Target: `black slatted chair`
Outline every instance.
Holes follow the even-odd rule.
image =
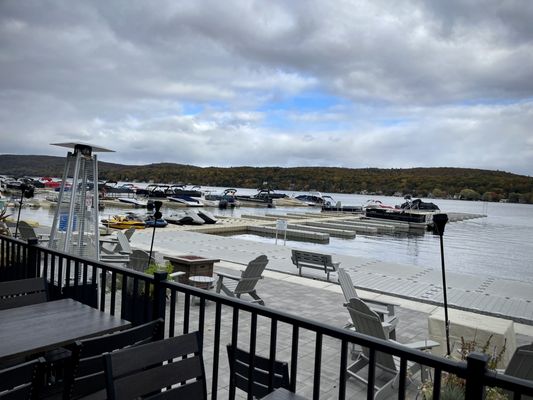
[[[135,399],[141,397],[145,399],[191,399],[200,400],[207,399],[205,373],[201,351],[199,331],[159,341],[106,354],[105,359],[108,399],[115,400]],[[168,390],[162,391],[163,387]]]
[[[0,371],[0,400],[17,400],[38,399],[41,384],[43,381],[43,365],[45,361],[42,357],[34,360],[13,366]]]
[[[235,399],[235,387],[249,393],[250,389],[249,373],[250,371],[250,354],[247,352],[228,344],[227,349],[230,368],[230,399]],[[251,386],[252,394],[255,398],[261,398],[265,396],[269,393],[270,372],[271,364],[270,359],[255,354],[253,361],[253,369]],[[274,360],[273,367],[273,372],[272,389],[282,388],[289,389],[290,387],[288,362]]]
[[[0,310],[40,303],[45,302],[49,300],[48,287],[47,282],[45,278],[28,278],[30,279],[15,280],[3,282],[0,282]]]
[[[73,345],[68,347],[72,353],[71,361],[65,377],[64,394],[64,399],[77,399],[88,396],[92,399],[106,399],[106,382],[104,370],[103,354],[128,347],[149,343],[159,339],[163,337],[164,322],[161,318],[154,321],[128,329],[114,333],[78,341]]]

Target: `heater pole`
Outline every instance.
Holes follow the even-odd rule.
[[[444,255],[443,236],[445,228],[446,223],[448,222],[448,218],[447,214],[433,214],[434,231],[439,235],[440,239],[441,266],[442,272],[442,282],[444,302],[445,324],[445,330],[447,350],[447,356],[450,356],[451,352],[450,347],[450,340],[449,336],[450,324],[448,313],[447,290],[445,267]]]

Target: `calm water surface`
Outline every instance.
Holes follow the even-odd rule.
[[[443,212],[460,212],[486,214],[488,217],[459,222],[447,223],[444,237],[444,250],[447,270],[471,274],[479,274],[526,281],[533,283],[533,205],[473,202],[450,200],[430,200],[437,204]],[[288,240],[286,245],[312,249],[316,251],[365,257],[402,264],[431,268],[440,269],[440,252],[439,237],[427,232],[423,234],[388,234],[376,235],[360,234],[354,239],[331,238],[329,244],[325,245]],[[210,210],[216,215],[264,214],[282,214],[286,212],[319,212],[319,208],[277,208],[273,209],[241,207],[233,210]],[[341,201],[343,205],[362,205],[371,198],[380,200],[387,204],[393,205],[402,203],[404,199],[396,197],[331,194],[335,200]],[[21,218],[37,220],[40,224],[51,226],[54,210],[42,208],[37,210],[23,208]],[[235,236],[244,239],[274,244],[274,239],[260,236],[244,234]],[[107,207],[101,214],[102,218],[118,213],[123,213],[125,209]],[[238,193],[247,194],[254,194],[255,190],[239,189]],[[220,191],[224,188],[208,188],[214,191]],[[285,191],[289,195],[301,193]]]

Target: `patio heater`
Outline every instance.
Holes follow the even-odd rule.
[[[98,174],[97,158],[94,152],[112,152],[112,150],[81,143],[55,143],[52,145],[74,149],[67,153],[57,204],[50,235],[49,247],[63,252],[82,257],[99,260],[99,225]]]
[[[434,228],[434,232],[438,234],[440,238],[441,262],[443,291],[444,301],[445,323],[445,329],[447,349],[447,354],[449,357],[451,352],[450,350],[449,327],[450,323],[448,315],[447,293],[447,289],[445,269],[444,255],[443,244],[443,236],[445,228],[446,223],[448,222],[448,218],[447,214],[434,214],[433,217]]]

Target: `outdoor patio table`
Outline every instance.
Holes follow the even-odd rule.
[[[69,298],[26,306],[13,308],[0,311],[0,361],[5,362],[12,358],[17,358],[49,350],[72,343],[79,339],[111,332],[130,326],[130,322],[100,311]]]

